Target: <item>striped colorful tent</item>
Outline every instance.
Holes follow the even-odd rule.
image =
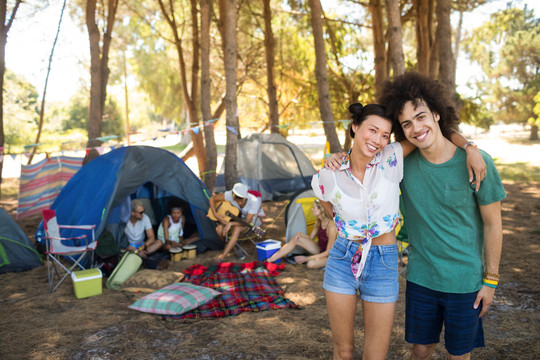
[[[81,158],[65,156],[54,156],[56,157],[47,158],[35,164],[21,167],[21,172],[19,190],[19,195],[17,213],[17,219],[21,219],[36,214],[40,214],[42,210],[50,207],[63,187],[81,167],[83,159]]]

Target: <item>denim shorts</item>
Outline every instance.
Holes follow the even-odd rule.
[[[364,268],[360,277],[356,280],[351,269],[351,259],[358,248],[359,244],[344,238],[338,237],[329,253],[329,257],[327,261],[323,285],[324,289],[331,292],[348,295],[356,295],[359,290],[362,299],[369,302],[382,303],[391,303],[397,301],[399,292],[398,273],[398,253],[396,244],[388,245],[373,245],[370,250]]]
[[[482,307],[481,303],[477,309],[472,308],[478,292],[460,294],[435,291],[411,282],[407,282],[406,297],[406,307],[405,340],[410,343],[425,345],[438,343],[444,322],[445,329],[444,334],[446,350],[452,355],[457,356],[467,354],[475,348],[485,346],[482,318],[478,318]]]

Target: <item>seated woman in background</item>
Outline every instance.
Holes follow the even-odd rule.
[[[311,256],[295,256],[295,260],[297,264],[306,263],[307,268],[315,269],[324,267],[328,258],[328,254],[334,243],[337,237],[337,229],[332,218],[322,207],[318,199],[313,202],[312,211],[317,220],[309,236],[300,232],[298,233],[278,251],[266,260],[269,262],[274,262],[287,255],[297,246],[304,248]],[[314,241],[315,236],[318,236],[318,242]]]

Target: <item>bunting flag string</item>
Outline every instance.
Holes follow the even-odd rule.
[[[174,130],[164,129],[159,131],[163,133],[168,132],[167,134],[163,134],[162,138],[170,135],[177,135],[181,136],[186,134],[191,131],[198,135],[202,126],[211,126],[215,128],[216,124],[222,117],[212,119],[202,121],[202,125],[197,122],[191,122],[179,130]],[[4,157],[7,155],[11,155],[12,159],[15,161],[18,155],[24,156],[28,158],[31,156],[29,149],[44,145],[43,143],[36,143],[34,144],[28,144],[23,146],[23,152],[17,153],[6,152],[6,147],[4,146],[0,147],[0,162],[4,161]],[[94,140],[98,140],[105,143],[111,140],[120,138],[116,135],[108,135],[86,140],[71,140],[59,143],[62,145],[71,144],[79,142],[85,142]],[[338,120],[334,121],[317,121],[305,123],[305,124],[315,126],[319,124],[329,123],[333,123],[337,122],[341,123],[346,127],[351,120]],[[238,130],[240,126],[225,125],[226,130],[238,136]],[[293,125],[289,123],[270,126],[277,127],[281,129],[292,127]],[[104,146],[95,147],[100,155],[104,153],[106,148]],[[110,144],[112,145],[107,145],[111,150],[125,145],[121,144]],[[145,134],[140,132],[132,132],[128,135],[134,135]],[[62,153],[68,150],[61,149],[57,152]],[[145,139],[140,139],[132,143],[136,143],[140,141],[145,141]],[[238,108],[235,115],[235,117],[238,117]],[[155,141],[158,137],[149,138]],[[85,149],[85,151],[89,151],[91,149]]]

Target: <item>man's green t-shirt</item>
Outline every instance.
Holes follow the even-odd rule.
[[[482,286],[484,250],[483,223],[478,205],[487,205],[505,199],[506,193],[492,159],[486,152],[480,151],[487,165],[487,175],[478,191],[469,183],[466,165],[466,152],[458,147],[453,157],[444,164],[434,164],[427,161],[419,151],[415,151],[406,157],[401,188],[404,210],[404,215],[409,237],[409,260],[406,273],[407,280],[433,290],[451,293],[469,293],[479,290]]]

